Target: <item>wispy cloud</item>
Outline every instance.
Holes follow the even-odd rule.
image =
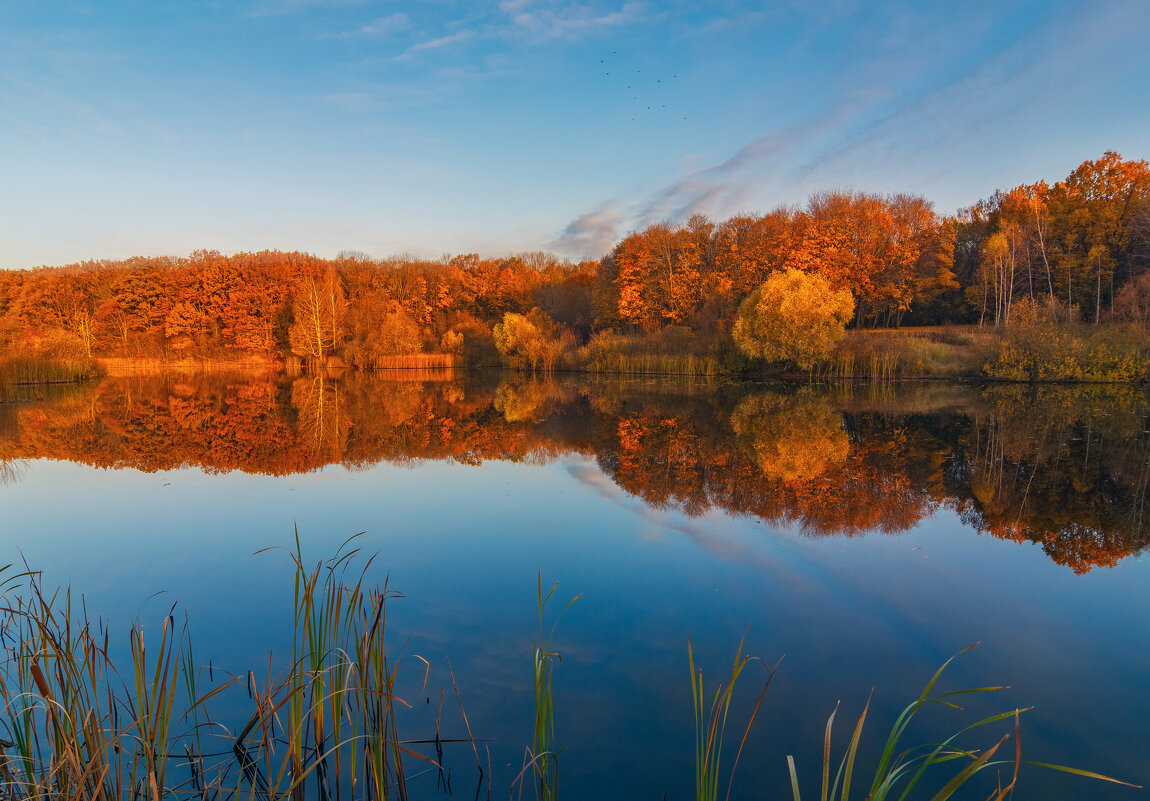
[[[964,157],[985,158],[1001,130],[1017,130],[1029,118],[1049,117],[1087,91],[1095,76],[1114,71],[1113,62],[1137,43],[1134,33],[1115,33],[1115,24],[1140,18],[1150,20],[1150,7],[1138,0],[1114,0],[1102,6],[1049,15],[1040,25],[1021,28],[1013,39],[996,38],[1002,29],[996,8],[984,6],[980,19],[967,22],[967,46],[917,29],[918,20],[902,20],[898,32],[904,48],[855,46],[868,55],[853,62],[853,70],[819,111],[803,122],[762,133],[722,160],[689,171],[629,202],[615,196],[573,219],[552,243],[558,251],[590,256],[607,253],[622,233],[666,220],[680,223],[696,212],[718,217],[784,203],[799,203],[811,191],[859,184],[873,191],[891,191],[894,183],[902,190],[937,192],[937,171],[945,171],[951,184],[962,170]],[[982,26],[992,33],[981,57],[969,58]],[[1112,41],[1110,52],[1100,52],[1089,42]],[[1019,172],[1029,176],[1033,166]]]
[[[515,30],[535,40],[572,39],[605,29],[619,27],[640,21],[643,7],[637,2],[627,2],[617,10],[601,12],[586,4],[573,4],[557,7],[548,7],[529,9],[529,3],[514,0],[501,4],[501,8],[512,14],[511,22]]]
[[[550,244],[557,252],[585,257],[597,257],[609,252],[625,230],[637,230],[664,220],[681,221],[696,213],[713,214],[733,213],[743,209],[767,183],[780,184],[792,181],[804,170],[804,147],[843,126],[850,113],[848,109],[840,110],[810,123],[770,132],[746,144],[724,161],[689,172],[631,205],[621,208],[618,201],[611,200],[574,218]]]
[[[563,255],[572,255],[583,258],[597,258],[610,251],[618,239],[627,217],[611,201],[598,208],[580,215],[566,226],[562,233],[547,246]]]
[[[260,0],[249,10],[249,16],[257,17],[282,15],[294,13],[313,8],[326,8],[363,5],[371,0]]]
[[[794,149],[798,143],[807,139],[819,126],[801,126],[767,134],[743,146],[732,156],[722,162],[691,172],[650,196],[641,206],[637,215],[637,225],[643,227],[666,219],[677,220],[698,212],[712,212],[723,200],[728,207],[742,202],[750,188],[748,178],[751,172],[759,172],[771,161]]]
[[[369,36],[384,36],[405,29],[410,26],[410,19],[405,12],[397,12],[390,15],[379,18],[361,28],[360,33]]]
[[[397,12],[389,15],[377,18],[353,30],[321,34],[321,38],[336,39],[368,39],[388,37],[408,29],[413,25],[409,16],[403,12]]]
[[[901,68],[906,72],[935,73],[933,78],[905,90],[874,114],[862,116],[838,139],[826,144],[817,162],[810,165],[810,174],[831,177],[866,166],[873,176],[891,175],[914,191],[930,191],[940,185],[961,184],[972,157],[984,161],[1015,153],[1001,176],[1006,180],[1033,180],[1044,148],[1039,146],[1059,130],[1060,122],[1088,109],[1100,75],[1121,75],[1123,60],[1136,58],[1145,46],[1137,32],[1150,23],[1150,7],[1140,0],[1116,0],[1052,13],[958,69],[946,69],[931,57],[946,45],[944,39],[918,39],[917,47],[902,55]],[[1031,130],[1035,146],[1021,159],[1010,140],[1020,130]],[[944,212],[975,200],[977,196],[948,198],[941,206]],[[881,63],[883,69],[899,70],[900,62]],[[918,187],[913,186],[915,174],[919,174]]]
[[[437,49],[468,40],[475,35],[475,31],[470,29],[463,29],[454,33],[437,38],[417,43],[409,48],[404,55]]]

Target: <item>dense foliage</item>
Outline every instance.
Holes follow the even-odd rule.
[[[941,216],[921,196],[817,192],[803,208],[786,208],[714,222],[698,214],[682,225],[663,223],[629,234],[598,262],[568,263],[542,252],[488,260],[471,253],[433,262],[405,257],[377,260],[351,252],[328,260],[301,253],[196,251],[187,258],[137,258],[22,271],[0,270],[0,354],[18,352],[61,358],[103,356],[167,361],[245,358],[384,368],[408,353],[441,354],[447,362],[482,363],[507,362],[537,370],[570,362],[575,348],[591,344],[581,363],[627,363],[624,352],[607,350],[605,333],[660,342],[670,330],[697,363],[721,364],[734,352],[731,333],[740,305],[771,277],[792,270],[817,277],[834,291],[848,291],[854,300],[854,328],[907,323],[966,322],[1006,326],[1019,299],[1032,300],[1057,318],[1095,323],[1114,317],[1147,329],[1150,310],[1150,166],[1107,153],[1051,187],[1042,182],[1001,191],[950,218]],[[498,351],[493,334],[497,325],[505,335]]]
[[[747,355],[773,361],[787,361],[807,371],[830,356],[834,347],[845,335],[845,324],[850,320],[855,304],[851,293],[844,289],[833,289],[827,280],[816,274],[809,274],[790,267],[784,272],[773,274],[741,303],[732,330],[733,338],[740,349]]]

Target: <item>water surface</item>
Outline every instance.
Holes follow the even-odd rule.
[[[559,622],[553,646],[564,656],[555,683],[562,790],[571,798],[688,798],[691,794],[693,741],[687,639],[710,682],[720,679],[739,643],[769,666],[784,657],[739,767],[735,798],[789,798],[784,756],[793,753],[814,794],[823,725],[837,700],[843,736],[874,687],[864,758],[875,756],[891,720],[946,658],[977,641],[946,673],[949,687],[1009,684],[997,697],[974,697],[965,713],[938,708],[911,737],[927,741],[998,710],[1034,705],[1023,717],[1024,757],[1085,767],[1144,783],[1150,698],[1145,507],[1150,455],[1146,396],[1130,388],[982,388],[944,384],[797,386],[444,374],[370,378],[356,375],[288,380],[212,377],[125,378],[0,408],[0,559],[26,562],[85,595],[89,609],[112,621],[156,623],[177,600],[191,621],[197,656],[239,672],[272,666],[290,637],[290,563],[282,553],[251,554],[268,546],[291,545],[297,528],[308,559],[330,556],[352,534],[365,553],[379,553],[372,575],[405,595],[389,612],[395,649],[426,658],[433,667],[426,691],[412,668],[410,738],[424,737],[451,659],[473,732],[491,749],[495,797],[504,797],[532,737],[531,651],[537,574],[565,601],[581,595]],[[1018,798],[1141,798],[1145,793],[1026,769]],[[455,795],[472,798],[476,776],[471,752],[448,752]],[[755,664],[739,701],[741,722],[767,670]],[[445,716],[446,736],[461,736],[461,720]],[[997,732],[967,742],[989,746]]]

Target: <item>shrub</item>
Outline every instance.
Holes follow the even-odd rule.
[[[543,313],[536,309],[526,316],[510,312],[505,314],[502,322],[495,325],[492,332],[496,348],[510,366],[520,369],[549,372],[555,369],[566,354],[574,345],[574,337],[564,330],[558,330],[554,323]]]
[[[845,326],[853,314],[855,300],[848,289],[835,290],[824,278],[792,269],[771,276],[745,299],[740,306],[732,332],[736,344],[746,355],[773,361],[787,361],[804,370],[811,370],[819,362],[826,359],[845,334]]]
[[[1009,323],[999,330],[990,347],[984,370],[988,376],[1009,380],[1034,382],[1051,381],[1128,382],[1142,380],[1146,377],[1148,363],[1138,331],[1130,326],[1087,327],[1060,320],[1056,309],[1024,297],[1012,305]]]

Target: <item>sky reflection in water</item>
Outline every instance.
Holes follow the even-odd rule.
[[[1145,399],[1142,395],[1085,393],[1014,397],[1009,391],[924,387],[895,391],[675,385],[661,382],[365,382],[359,379],[282,386],[268,382],[113,379],[100,388],[8,409],[0,423],[0,456],[23,467],[0,491],[2,559],[27,562],[84,593],[90,610],[113,621],[158,620],[176,599],[189,613],[198,656],[239,671],[267,669],[269,647],[283,654],[290,623],[290,566],[285,554],[252,552],[289,543],[297,525],[307,556],[318,559],[361,530],[360,548],[379,553],[376,575],[407,596],[391,605],[392,641],[432,662],[428,695],[437,704],[450,656],[474,732],[492,745],[497,797],[518,770],[531,735],[530,653],[536,573],[559,585],[557,600],[583,595],[558,625],[556,695],[563,789],[573,797],[689,797],[693,729],[685,645],[689,636],[706,675],[717,681],[745,632],[748,651],[770,664],[786,654],[735,782],[738,797],[774,797],[786,792],[786,753],[813,779],[825,717],[840,698],[847,722],[876,687],[866,754],[878,751],[880,732],[943,660],[975,640],[983,643],[948,672],[950,686],[1011,685],[998,699],[974,699],[966,717],[940,710],[919,740],[1013,705],[1036,705],[1023,719],[1025,757],[1072,764],[1144,782],[1150,639],[1138,613],[1148,596],[1139,511],[1145,495]],[[1019,798],[1137,798],[1140,792],[1030,771]],[[473,758],[450,752],[458,794],[470,797]],[[1061,507],[1090,514],[1061,520],[1050,499],[1073,485],[1082,489]],[[408,736],[424,737],[425,709],[416,708]],[[879,511],[853,508],[877,486]],[[263,476],[279,455],[284,474]]]

